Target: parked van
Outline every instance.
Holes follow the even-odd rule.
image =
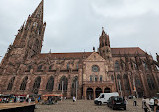
[[[98,105],[105,104],[107,104],[108,99],[112,96],[119,96],[118,92],[115,92],[111,93],[101,93],[99,97],[94,99],[94,103]]]

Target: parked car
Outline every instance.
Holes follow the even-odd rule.
[[[150,108],[153,110],[154,110],[154,100],[157,99],[159,103],[159,97],[154,97],[150,99],[149,104]]]
[[[120,96],[114,96],[110,97],[107,103],[107,106],[113,109],[114,111],[114,109],[118,109],[123,108],[125,111],[126,109],[126,102],[124,98]]]
[[[111,93],[101,93],[99,97],[94,99],[94,103],[98,105],[105,104],[107,103],[108,99],[112,96],[119,96],[118,92],[115,92]]]

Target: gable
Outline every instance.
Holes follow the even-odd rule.
[[[85,61],[107,61],[105,59],[101,57],[98,53],[94,52],[89,56],[89,57],[84,60]]]

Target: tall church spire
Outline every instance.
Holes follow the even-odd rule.
[[[38,6],[32,14],[31,17],[34,18],[41,19],[43,22],[43,10],[44,4],[44,0],[42,0]]]
[[[99,48],[106,46],[110,47],[110,44],[109,35],[106,34],[104,30],[104,27],[102,27],[102,33],[99,39],[100,43]]]

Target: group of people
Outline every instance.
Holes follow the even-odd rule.
[[[150,108],[149,103],[149,99],[147,98],[146,97],[145,95],[142,100],[142,107],[144,111],[145,112],[151,112],[152,109],[154,112],[159,112],[159,103],[157,99],[154,99],[154,105],[153,109]],[[135,96],[133,96],[133,106],[138,106],[137,101]],[[126,104],[128,104],[128,100],[126,97],[125,100]]]
[[[35,98],[30,97],[16,96],[10,96],[4,97],[6,96],[1,96],[0,99],[0,103],[17,103],[26,102],[31,103],[31,101]]]
[[[149,104],[149,99],[145,98],[147,97],[145,95],[144,98],[142,100],[142,107],[144,110],[144,112],[151,112],[151,109],[148,104]],[[159,103],[157,99],[154,99],[154,106],[153,110],[154,108],[154,112],[159,112]]]
[[[9,103],[10,99],[11,98],[0,98],[0,103]]]

